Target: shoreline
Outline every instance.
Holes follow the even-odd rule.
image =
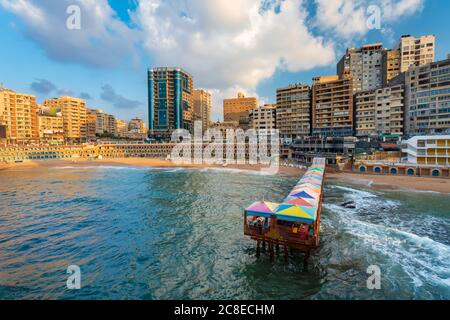
[[[66,167],[73,167],[120,166],[148,168],[194,168],[201,169],[210,168],[221,169],[258,171],[265,167],[258,165],[229,165],[225,167],[219,165],[197,164],[176,164],[166,160],[161,159],[139,158],[116,158],[114,159],[90,160],[83,159],[59,160],[26,161],[22,163],[14,163],[8,164],[0,163],[0,172],[18,169],[21,170],[29,170],[39,168]],[[450,179],[423,177],[389,176],[342,172],[338,173],[327,173],[327,179],[380,190],[392,190],[424,192],[433,192],[446,194],[450,194]],[[299,177],[306,171],[299,168],[280,166],[279,170],[277,174],[291,178]]]

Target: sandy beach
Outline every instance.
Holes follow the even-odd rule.
[[[343,173],[327,173],[327,179],[384,190],[397,190],[430,191],[442,193],[450,193],[450,179],[444,179],[424,177],[390,176],[373,175],[342,172]],[[68,166],[72,167],[101,166],[122,166],[145,167],[156,167],[160,168],[173,167],[196,168],[223,168],[222,166],[202,164],[198,165],[194,164],[178,164],[168,161],[160,159],[138,158],[119,158],[117,159],[89,160],[80,159],[78,160],[58,160],[36,161],[26,161],[22,163],[0,164],[0,170],[20,170],[41,168],[62,167]],[[298,168],[286,167],[280,167],[278,174],[289,177],[300,177],[304,171]],[[261,170],[261,165],[230,165],[223,169]]]

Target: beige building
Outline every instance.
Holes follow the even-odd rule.
[[[421,135],[433,135],[450,134],[450,59],[448,59],[421,66],[417,66],[411,67],[405,75],[406,79],[405,110],[405,128],[410,136]]]
[[[312,125],[313,135],[320,136],[352,136],[354,123],[353,106],[353,81],[350,75],[345,75],[341,77],[337,76],[327,76],[317,77],[313,79],[312,96]]]
[[[238,93],[237,98],[228,99],[224,99],[223,103],[224,115],[224,122],[232,121],[239,122],[243,118],[247,118],[249,114],[249,111],[254,109],[258,107],[258,100],[254,97],[247,97],[242,93]]]
[[[39,135],[41,142],[51,144],[60,144],[64,143],[64,127],[63,118],[61,113],[58,113],[54,115],[46,114],[39,114],[38,117],[39,131]]]
[[[249,113],[250,124],[250,128],[257,130],[261,134],[270,134],[276,127],[276,112],[277,104],[267,104],[261,107],[251,110]]]
[[[382,73],[383,81],[383,86],[387,86],[388,85],[390,80],[394,78],[400,74],[401,64],[401,54],[400,50],[396,49],[391,49],[393,50],[385,50],[383,53],[383,58],[382,65],[383,69]]]
[[[147,132],[147,131],[144,120],[140,118],[136,117],[136,118],[131,119],[129,123],[128,124],[128,131],[141,134],[146,134]]]
[[[87,109],[87,113],[86,120],[87,118],[86,131],[88,141],[95,141],[97,137],[96,138],[97,116],[97,110]]]
[[[398,48],[400,51],[401,59],[401,63],[400,72],[407,72],[410,66],[419,66],[431,63],[435,61],[435,35],[427,35],[417,38],[409,35],[401,36],[400,42]]]
[[[38,142],[39,136],[38,117],[37,119],[38,108],[35,96],[26,94],[17,93],[11,90],[4,89],[0,89],[0,124],[6,126],[6,141],[9,143],[14,143],[23,144],[33,142]]]
[[[388,136],[392,135],[399,136],[403,136],[404,92],[404,85],[400,84],[380,89],[362,92],[355,95],[356,117],[355,115],[356,127],[356,135],[359,137],[384,136]]]
[[[211,122],[211,94],[203,89],[194,89],[194,121],[202,121],[202,128],[204,133],[209,127]]]
[[[119,137],[124,137],[128,131],[128,124],[126,121],[118,119],[116,119],[116,125],[117,131],[116,135]]]
[[[219,122],[220,121],[213,123],[210,128],[214,130],[214,129],[219,130],[221,131],[223,136],[225,137],[226,133],[226,130],[231,129],[231,130],[235,130],[239,128],[239,122],[235,121],[229,121]]]
[[[86,101],[78,98],[67,96],[57,98],[49,99],[44,101],[44,106],[52,110],[56,110],[61,112],[63,118],[65,139],[71,142],[82,142],[86,141],[87,137],[87,120]]]
[[[280,131],[280,138],[290,140],[295,139],[301,136],[308,136],[311,132],[311,89],[309,85],[305,84],[293,84],[286,87],[277,89],[277,93],[276,128]]]

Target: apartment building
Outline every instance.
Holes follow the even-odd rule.
[[[379,89],[361,92],[355,95],[355,119],[356,135],[359,137],[386,136],[403,136],[404,92],[404,84],[399,84]]]
[[[0,88],[0,125],[2,125],[5,132],[7,142],[21,144],[39,141],[39,130],[37,114],[38,112],[38,107],[36,103],[36,99],[33,95],[17,93],[11,90]]]
[[[270,134],[276,127],[276,112],[277,104],[268,104],[252,110],[249,113],[250,124],[249,126],[250,128],[258,131],[261,135]]]
[[[391,80],[396,77],[400,74],[401,66],[401,53],[399,49],[392,49],[383,51],[382,64],[382,83],[384,87],[388,85]]]
[[[409,164],[429,165],[450,166],[450,135],[443,136],[417,136],[403,142],[403,153],[406,154],[407,160]],[[435,176],[439,176],[439,173],[433,174]]]
[[[237,98],[224,99],[223,103],[224,117],[224,122],[232,121],[240,122],[242,118],[248,118],[250,110],[256,109],[258,106],[258,100],[254,97],[246,97],[245,94],[240,92],[237,96]]]
[[[276,127],[279,131],[281,138],[288,142],[296,139],[302,136],[307,136],[311,134],[311,88],[308,84],[293,84],[286,87],[277,89],[276,96],[277,101],[276,118]]]
[[[97,129],[97,110],[87,109],[86,120],[86,130],[87,140],[90,141],[94,141],[98,138],[96,137]]]
[[[60,112],[53,115],[43,113],[39,113],[38,115],[39,137],[41,142],[51,144],[59,144],[64,143],[64,126],[62,114]]]
[[[147,131],[144,120],[140,118],[136,117],[136,118],[131,119],[129,123],[128,124],[128,131],[142,134],[146,134],[147,132]]]
[[[193,84],[193,77],[185,71],[179,68],[171,68],[164,67],[160,68],[148,69],[149,121],[149,126],[151,135],[170,137],[173,130],[178,129],[186,129],[192,131],[193,115],[194,110],[193,101],[193,95],[194,91]]]
[[[382,77],[383,72],[382,63],[384,50],[381,42],[376,44],[369,44],[359,48],[349,48],[346,53],[338,63],[337,66],[337,73],[340,77],[344,77],[345,74],[349,74],[352,76],[353,86],[353,91],[358,92],[376,89],[382,87],[383,75]]]
[[[128,131],[128,124],[126,121],[118,119],[116,119],[116,128],[117,130],[116,135],[119,137],[124,137]]]
[[[405,127],[410,136],[421,135],[450,134],[450,59],[434,62],[426,65],[410,67],[409,71],[405,73],[406,89],[405,97],[406,103],[406,116]]]
[[[352,77],[348,75],[340,76],[324,76],[313,78],[312,95],[312,133],[316,136],[352,136],[354,124],[353,87],[353,82]]]
[[[87,138],[87,118],[86,101],[78,98],[67,96],[49,99],[44,101],[43,105],[53,112],[61,112],[63,119],[64,131],[65,139],[70,142],[84,142]]]
[[[203,133],[207,131],[210,125],[211,121],[211,94],[205,90],[201,89],[194,89],[194,121],[202,121],[202,127]]]
[[[410,35],[405,35],[401,37],[398,47],[398,50],[400,50],[401,59],[401,63],[400,72],[407,72],[411,66],[420,66],[431,63],[435,61],[435,35],[428,35],[422,36],[417,38]]]

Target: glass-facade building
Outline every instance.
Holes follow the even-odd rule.
[[[169,134],[176,129],[183,129],[192,130],[193,108],[193,79],[191,75],[179,68],[153,68],[148,70],[148,101],[149,123],[150,134]]]

